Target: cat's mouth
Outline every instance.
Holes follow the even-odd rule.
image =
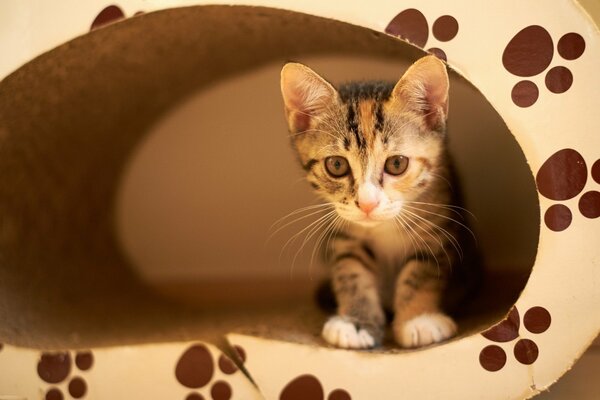
[[[355,221],[360,225],[361,225],[365,227],[374,227],[378,225],[384,221],[382,220],[374,219],[370,217],[366,217],[358,221]]]
[[[362,212],[364,211],[356,210],[338,209],[338,215],[344,219],[353,223],[360,226],[367,227],[374,227],[383,223],[388,222],[394,218],[395,213],[389,211],[392,210],[381,210],[373,212],[367,213]]]
[[[366,227],[373,227],[390,220],[390,218],[386,216],[372,215],[373,214],[367,215],[365,214],[360,217],[354,219],[353,222]]]
[[[365,227],[373,227],[378,225],[386,221],[386,219],[370,215],[357,215],[356,213],[349,215],[340,213],[340,217],[354,224]]]

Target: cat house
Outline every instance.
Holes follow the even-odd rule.
[[[543,1],[491,6],[474,2],[358,2],[334,3],[254,1],[232,3],[173,0],[71,3],[62,0],[33,6],[12,0],[3,3],[0,76],[0,399],[122,399],[129,398],[333,400],[405,398],[456,398],[523,399],[542,392],[569,370],[599,332],[600,151],[598,105],[600,34],[582,1],[560,0],[550,8]],[[302,231],[304,222],[280,218],[314,202],[289,149],[279,89],[278,71],[287,60],[305,61],[334,82],[360,78],[398,79],[408,65],[429,52],[448,62],[451,79],[449,136],[466,200],[490,274],[477,298],[458,316],[459,335],[447,342],[416,350],[402,350],[390,343],[370,352],[328,348],[319,334],[327,315],[312,298],[323,277],[311,254],[316,245]]]

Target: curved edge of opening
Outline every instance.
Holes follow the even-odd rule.
[[[126,161],[153,121],[173,104],[190,93],[191,88],[199,88],[277,57],[302,53],[353,52],[362,47],[370,56],[398,57],[408,50],[398,48],[398,43],[406,43],[366,28],[310,15],[266,8],[235,6],[196,6],[154,12],[136,20],[129,20],[83,36],[38,57],[15,72],[0,83],[0,131],[6,132],[2,137],[4,154],[15,154],[19,157],[0,158],[9,171],[21,168],[22,175],[5,180],[5,187],[21,187],[28,197],[25,208],[4,209],[3,215],[13,215],[13,225],[5,224],[12,232],[10,237],[4,236],[0,243],[5,249],[33,235],[35,239],[27,250],[32,254],[46,254],[44,266],[59,266],[60,273],[43,283],[44,272],[39,260],[28,258],[19,263],[37,281],[25,293],[51,287],[54,282],[59,288],[78,277],[88,284],[78,288],[69,286],[66,296],[52,299],[51,304],[64,307],[69,297],[89,297],[86,306],[101,302],[104,292],[88,290],[99,285],[98,275],[88,276],[78,268],[89,263],[91,253],[98,262],[94,268],[101,272],[106,265],[113,265],[115,276],[121,276],[125,269],[115,246],[111,222],[115,187]],[[207,32],[218,33],[215,39],[245,47],[241,54],[242,61],[228,59],[227,50],[205,45],[199,55],[185,46],[180,46],[178,56],[167,59],[164,54],[183,42],[201,43]],[[28,210],[49,210],[37,195],[22,185],[23,180],[33,182],[56,202],[47,221],[34,221]],[[111,315],[97,306],[98,320],[82,318],[90,311],[82,308],[78,312],[83,321],[97,324]],[[194,73],[208,56],[215,64],[199,78]],[[73,109],[72,115],[78,118],[67,121],[52,112],[56,109]],[[284,34],[272,35],[277,29],[302,40],[287,47]],[[172,37],[161,34],[160,28],[177,19]],[[42,171],[31,161],[37,157],[47,161],[51,169]],[[47,94],[32,101],[26,94],[24,87]],[[333,29],[331,41],[322,41],[322,29]],[[81,232],[98,231],[93,240],[82,240]],[[66,311],[50,315],[65,321],[72,317]],[[49,330],[62,334],[67,332],[50,321]],[[63,216],[76,214],[75,224],[65,223]],[[28,283],[20,279],[4,280],[25,287]],[[105,86],[104,76],[111,76],[114,84]],[[219,32],[218,26],[234,26],[230,31]],[[243,36],[248,30],[261,33],[255,37]],[[114,281],[107,278],[104,288],[113,287]],[[12,310],[3,310],[4,319],[10,318]],[[127,336],[130,342],[132,337],[118,329],[115,334]],[[85,329],[83,325],[74,324],[67,328]],[[72,246],[64,246],[63,238],[69,238]],[[73,268],[65,268],[65,260],[71,260]],[[88,185],[92,177],[98,177],[93,186]],[[23,318],[24,323],[33,324],[33,319]],[[10,328],[2,333],[8,338],[11,334]],[[273,18],[280,23],[274,26],[268,18]],[[421,53],[414,48],[408,52],[414,55]],[[320,28],[308,32],[307,25]],[[90,127],[89,120],[102,123]],[[181,77],[196,76],[192,82]],[[93,73],[102,70],[104,77]],[[242,37],[249,43],[238,43]],[[35,148],[32,159],[29,148]],[[175,65],[179,74],[172,74]],[[17,258],[19,251],[10,253]],[[46,180],[50,170],[52,179]],[[129,298],[116,296],[121,301]],[[153,69],[143,70],[149,64]],[[348,37],[355,39],[348,44]],[[34,225],[39,231],[31,230]]]

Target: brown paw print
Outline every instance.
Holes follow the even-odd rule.
[[[44,382],[55,385],[64,382],[70,375],[72,368],[72,360],[70,352],[47,353],[43,352],[37,365],[37,372],[39,376]],[[84,379],[78,376],[76,376],[69,380],[68,387],[68,391],[71,397],[75,399],[81,399],[86,395],[87,389],[87,385]],[[75,353],[75,366],[80,371],[88,371],[92,367],[94,359],[92,353],[88,351],[84,351]],[[63,400],[64,396],[61,390],[57,387],[51,387],[46,391],[45,400]]]
[[[175,376],[179,383],[188,388],[193,389],[199,389],[204,387],[210,383],[213,378],[215,366],[211,353],[205,345],[200,344],[196,344],[187,349],[180,357],[175,368]],[[212,400],[229,400],[232,396],[232,388],[227,382],[220,380],[213,383],[210,390]],[[235,363],[225,355],[221,354],[218,361],[218,367],[223,374],[230,375],[236,373],[238,369]],[[233,348],[236,353],[237,358],[242,364],[246,359],[246,354],[242,347],[236,345]],[[200,393],[192,392],[187,396],[185,400],[204,400],[204,398]]]
[[[584,190],[588,177],[588,171],[586,163],[582,155],[574,149],[562,149],[548,158],[541,167],[536,176],[536,182],[538,190],[544,197],[556,201],[562,201],[571,199],[577,196]],[[554,204],[547,209],[544,215],[544,221],[547,227],[553,231],[558,232],[563,231],[570,226],[572,219],[572,212],[565,204]],[[600,217],[600,192],[592,190],[585,193],[579,198],[578,205],[579,210],[584,217],[592,219]],[[600,184],[600,159],[597,159],[591,169],[591,175],[594,181]]]
[[[283,389],[279,397],[279,400],[324,400],[325,396],[323,387],[319,380],[314,375],[306,374],[297,377],[288,383]],[[349,393],[342,389],[336,389],[329,393],[327,400],[350,400],[352,399]]]
[[[482,333],[484,337],[494,342],[501,343],[507,343],[519,338],[520,316],[516,307],[513,307],[506,319]],[[529,309],[525,314],[523,318],[523,324],[528,332],[535,334],[539,334],[544,332],[550,327],[551,321],[551,315],[545,308],[537,306]],[[489,345],[482,349],[479,355],[479,361],[482,367],[486,370],[492,372],[498,371],[503,368],[507,360],[507,355],[503,348],[497,345]],[[534,341],[526,338],[521,338],[514,344],[513,353],[517,361],[523,364],[528,365],[533,364],[537,359],[540,351]]]
[[[93,30],[125,18],[125,15],[123,11],[119,6],[115,5],[111,5],[106,7],[98,14],[94,20],[91,25],[90,30]],[[135,16],[145,13],[143,11],[139,11],[134,14]]]
[[[519,77],[531,77],[541,74],[548,68],[554,57],[554,44],[551,36],[545,28],[537,25],[531,25],[521,30],[510,40],[503,53],[502,60],[504,66],[510,73]],[[566,61],[576,60],[583,54],[586,45],[583,37],[577,33],[571,32],[563,35],[559,40],[557,46],[558,54]],[[547,71],[545,77],[545,85],[550,92],[557,94],[563,93],[569,90],[573,82],[573,75],[567,67],[561,66],[555,66]],[[514,104],[523,108],[532,106],[537,100],[539,96],[539,90],[536,84],[530,80],[521,80],[512,88],[511,97]]]
[[[424,49],[426,46],[429,36],[429,26],[426,18],[418,9],[406,9],[394,17],[385,29],[386,33],[399,37],[411,43]],[[440,42],[447,42],[455,38],[458,32],[459,26],[457,20],[453,17],[449,15],[443,15],[436,19],[433,24],[432,29],[433,36]],[[433,47],[426,51],[435,55],[442,60],[447,61],[447,57],[445,53],[441,48]]]

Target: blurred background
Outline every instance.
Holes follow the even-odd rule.
[[[311,256],[315,244],[312,240],[299,249],[308,231],[302,233],[282,251],[285,243],[320,215],[316,215],[291,224],[268,240],[272,224],[298,208],[320,202],[312,194],[289,146],[279,86],[279,72],[285,60],[279,60],[213,85],[189,97],[174,107],[156,123],[134,153],[122,178],[118,199],[118,230],[122,245],[137,272],[146,282],[173,297],[204,302],[227,292],[224,302],[232,293],[222,288],[238,283],[237,295],[243,297],[249,282],[260,282],[262,290],[245,293],[250,298],[303,295],[325,272]],[[516,276],[522,284],[530,272],[536,253],[539,228],[539,211],[533,177],[519,146],[499,116],[481,94],[456,73],[452,73],[448,132],[451,150],[458,167],[468,208],[476,216],[472,223],[489,268],[499,274]],[[403,60],[339,55],[306,57],[296,60],[306,64],[334,83],[360,79],[382,79],[396,81],[414,60],[407,58]]]

